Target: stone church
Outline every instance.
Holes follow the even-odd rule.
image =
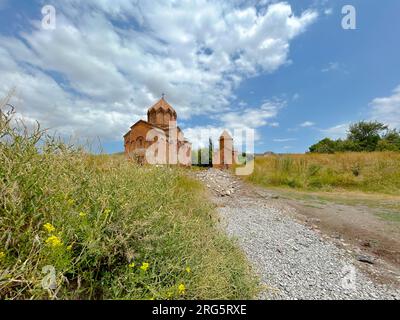
[[[135,160],[141,164],[178,164],[187,166],[191,166],[191,143],[185,139],[183,132],[177,125],[177,114],[173,107],[166,101],[164,95],[158,102],[148,109],[147,116],[147,121],[140,120],[134,124],[124,136],[124,140],[125,154],[130,158]]]

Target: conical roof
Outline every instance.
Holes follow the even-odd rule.
[[[162,97],[159,101],[150,108],[149,107],[148,113],[152,112],[153,111],[157,111],[161,109],[161,110],[166,111],[164,112],[171,111],[175,116],[176,114],[176,112],[172,106],[166,101],[164,97]]]
[[[231,140],[233,139],[230,134],[229,134],[227,130],[224,130],[220,137],[220,141],[222,139],[228,140],[226,139],[231,139]]]

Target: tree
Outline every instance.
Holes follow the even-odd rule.
[[[352,142],[359,147],[360,151],[367,151],[371,152],[376,150],[378,143],[381,139],[381,135],[383,131],[388,130],[388,126],[382,123],[376,121],[370,122],[361,121],[350,126],[348,134],[347,139]]]
[[[212,167],[213,165],[213,154],[214,152],[213,147],[213,143],[211,138],[209,138],[209,166]]]
[[[395,129],[393,130],[388,130],[388,131],[377,144],[377,150],[380,151],[400,151],[400,132]]]
[[[350,125],[346,139],[333,140],[326,138],[322,140],[310,147],[310,152],[315,153],[353,152],[393,151],[400,151],[400,132],[395,129],[391,131],[386,124],[375,121],[371,122],[362,121]]]
[[[343,140],[339,139],[340,140],[336,140],[336,152],[357,152],[361,151],[360,146],[356,143],[352,141],[347,139]]]
[[[328,138],[325,138],[317,143],[317,144],[312,145],[309,149],[311,153],[333,153],[337,151],[337,142],[332,140]]]
[[[192,164],[201,167],[208,167],[212,165],[212,159],[213,145],[210,139],[209,144],[209,146],[207,147],[197,149],[192,151]]]

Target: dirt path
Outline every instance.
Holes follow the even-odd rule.
[[[363,260],[368,264],[358,263],[361,268],[378,282],[400,286],[400,222],[396,220],[400,215],[400,211],[384,208],[388,200],[382,200],[379,196],[371,195],[345,194],[329,194],[329,195],[298,192],[277,191],[282,200],[296,209],[296,219],[327,236],[339,247],[348,251],[358,260]]]
[[[307,207],[299,201],[285,199],[273,192],[247,184],[226,172],[210,169],[210,170],[198,172],[197,176],[209,188],[212,201],[217,205],[221,220],[221,226],[228,234],[236,239],[254,266],[266,288],[259,298],[276,299],[400,299],[400,291],[398,282],[396,265],[390,266],[373,256],[362,257],[356,250],[357,246],[347,244],[342,237],[333,237],[327,232],[322,231],[316,224],[320,219],[312,215],[308,216],[304,214]],[[386,275],[393,271],[392,277],[383,277],[381,273]],[[385,269],[385,272],[376,272],[379,270]],[[358,261],[363,260],[373,264]]]

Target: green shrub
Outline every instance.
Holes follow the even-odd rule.
[[[396,129],[391,129],[385,124],[375,121],[365,122],[367,121],[360,121],[350,125],[348,131],[346,139],[333,140],[326,138],[311,146],[308,150],[312,153],[323,153],[330,154],[338,152],[363,152],[386,151],[400,151],[400,132]]]

